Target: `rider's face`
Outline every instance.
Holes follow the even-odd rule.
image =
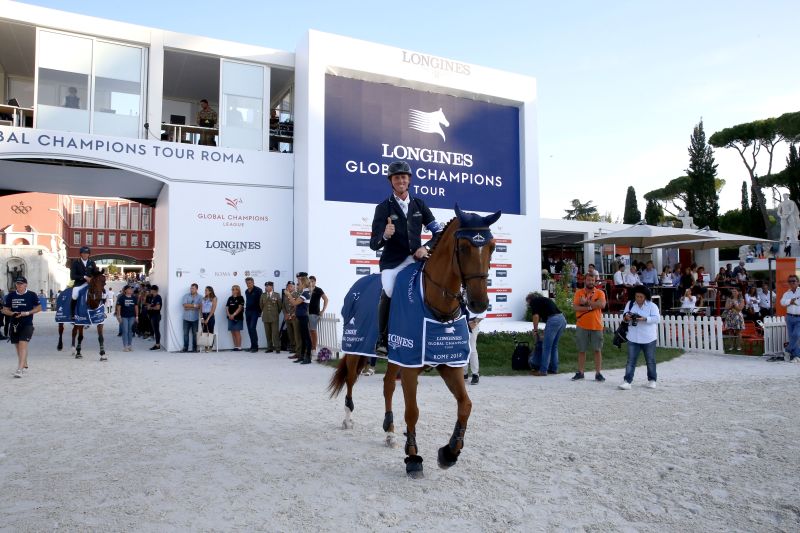
[[[408,191],[410,180],[410,176],[406,174],[394,174],[391,178],[392,189],[397,196],[402,198]]]

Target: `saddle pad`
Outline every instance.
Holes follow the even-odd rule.
[[[341,344],[343,353],[364,356],[373,357],[378,336],[378,321],[377,312],[382,288],[380,274],[372,274],[361,278],[351,287],[345,298],[342,310],[343,324],[343,331]]]
[[[105,306],[101,304],[98,308],[93,310],[87,309],[86,296],[86,290],[82,291],[78,298],[76,308],[76,317],[74,323],[70,315],[72,294],[73,288],[66,288],[57,296],[56,303],[56,315],[55,319],[56,323],[68,323],[78,325],[94,325],[103,323],[106,319]]]
[[[422,280],[422,264],[413,264],[400,271],[396,279],[391,306],[389,325],[389,342],[388,361],[406,367],[436,366],[440,364],[461,368],[467,364],[469,353],[469,333],[466,316],[462,315],[454,321],[440,322],[434,318],[431,312],[424,304]]]

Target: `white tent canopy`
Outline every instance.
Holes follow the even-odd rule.
[[[762,243],[769,243],[774,242],[763,239],[742,235],[712,231],[714,230],[703,229],[694,232],[694,239],[690,240],[676,240],[672,242],[664,242],[648,246],[648,248],[677,248],[699,250],[747,245]]]
[[[642,248],[650,247],[664,243],[671,243],[682,241],[696,240],[703,237],[698,235],[698,230],[651,226],[642,221],[628,228],[591,239],[583,240],[578,243],[593,244],[609,244]]]

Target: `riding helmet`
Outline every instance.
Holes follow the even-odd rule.
[[[406,174],[410,176],[412,175],[411,169],[407,162],[403,161],[395,161],[389,165],[387,174],[387,178],[391,179],[392,176],[398,174]]]
[[[80,249],[79,253],[90,253],[90,248],[87,246],[82,246]]]

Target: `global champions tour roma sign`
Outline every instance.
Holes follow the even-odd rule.
[[[513,107],[330,75],[326,75],[325,99],[325,200],[375,204],[389,194],[384,172],[393,160],[407,160],[414,172],[410,194],[423,198],[430,207],[452,209],[455,203],[465,209],[485,212],[499,210],[511,214],[520,214],[520,179],[519,110]]]

